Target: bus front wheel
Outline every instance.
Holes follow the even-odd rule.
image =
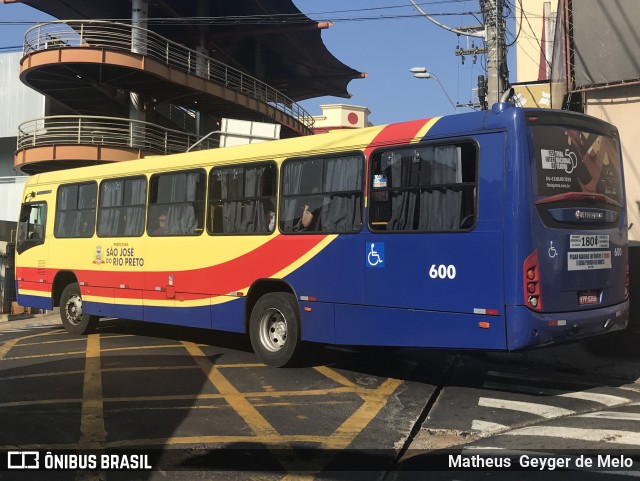
[[[295,359],[300,342],[300,317],[297,303],[295,298],[292,294],[283,292],[273,292],[264,295],[257,301],[251,313],[249,329],[251,344],[256,355],[261,362],[274,367],[282,367],[293,364]]]
[[[99,319],[98,316],[84,314],[82,308],[82,299],[78,283],[73,283],[66,286],[61,295],[60,304],[60,315],[63,325],[68,332],[74,334],[87,334],[95,330]]]

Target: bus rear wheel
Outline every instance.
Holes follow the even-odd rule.
[[[99,319],[99,316],[84,314],[82,308],[82,299],[78,283],[71,283],[65,287],[61,295],[60,304],[60,315],[63,325],[68,332],[74,334],[87,334],[95,330]]]
[[[292,294],[283,292],[274,292],[263,295],[256,303],[251,313],[249,329],[251,344],[256,355],[261,362],[273,367],[282,367],[291,365],[295,362],[300,340],[300,318],[298,306],[295,298]]]

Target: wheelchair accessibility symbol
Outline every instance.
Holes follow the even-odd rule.
[[[380,268],[384,267],[384,243],[367,243],[367,254],[366,259],[367,263],[367,267],[376,268]]]

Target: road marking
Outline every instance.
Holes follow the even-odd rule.
[[[584,380],[576,381],[576,377],[571,377],[555,374],[551,377],[538,376],[499,371],[488,371],[487,374],[489,377],[493,377],[522,380],[530,382],[551,382],[549,381],[558,382],[564,382],[587,386],[601,386],[601,384]]]
[[[79,442],[80,446],[90,449],[102,448],[106,439],[106,432],[104,422],[104,416],[100,352],[100,334],[92,334],[87,337],[86,358],[84,376],[82,405],[81,414],[81,423],[80,430],[82,434]]]
[[[606,394],[596,393],[588,391],[572,391],[556,389],[550,389],[542,387],[519,385],[500,383],[487,382],[482,386],[488,389],[494,389],[522,393],[528,393],[538,395],[544,395],[578,399],[589,401],[608,406],[613,406],[627,403],[631,400],[627,398]]]
[[[479,400],[478,405],[482,407],[497,408],[529,413],[534,414],[549,419],[575,414],[575,412],[571,410],[563,408],[550,406],[549,405],[511,400],[487,398],[481,397]]]
[[[234,409],[244,420],[256,435],[269,437],[273,437],[272,442],[277,440],[278,436],[278,432],[257,410],[246,398],[244,394],[240,393],[224,376],[220,371],[220,369],[214,365],[200,348],[191,342],[182,341],[182,345],[193,358],[196,363],[201,369],[213,385],[225,399],[232,409]]]
[[[79,370],[74,371],[66,371],[50,372],[33,374],[2,377],[0,377],[0,382],[13,380],[24,379],[31,379],[44,377],[59,376],[74,375],[81,374],[85,371]]]
[[[559,394],[560,397],[564,397],[568,398],[579,399],[593,402],[601,404],[608,406],[614,406],[628,403],[630,400],[627,398],[605,394],[584,391],[582,392],[574,392]]]
[[[6,359],[5,358],[6,354],[21,340],[19,339],[13,339],[9,341],[8,341],[1,346],[0,347],[0,360]]]
[[[640,421],[640,413],[619,412],[607,411],[601,411],[597,412],[589,413],[578,416],[580,417],[589,418],[604,419],[617,420],[636,421]]]
[[[355,390],[359,390],[361,386],[359,386],[348,379],[334,370],[326,366],[320,366],[314,367],[314,371],[315,370],[324,376],[332,380],[337,383]]]
[[[359,392],[360,397],[364,400],[364,404],[345,421],[323,444],[323,448],[328,449],[346,449],[351,443],[357,434],[359,434],[377,415],[386,404],[391,394],[402,384],[402,380],[388,378],[380,387],[366,394]]]
[[[0,360],[19,359],[23,357],[15,358],[7,358],[5,357],[7,353],[21,341],[23,340],[41,336],[49,334],[49,333],[39,333],[12,339],[0,346]],[[28,356],[25,358],[29,358],[33,356]]]
[[[66,343],[77,342],[85,342],[86,338],[74,338],[70,339],[61,339],[57,340],[45,341],[25,343],[21,344],[21,347],[32,346],[36,346],[52,344]]]
[[[494,434],[502,431],[506,431],[509,427],[505,425],[500,424],[481,420],[473,420],[471,428],[473,431],[477,431],[482,434]]]
[[[601,442],[613,444],[627,444],[636,446],[640,444],[640,433],[627,431],[599,429],[592,429],[576,428],[561,426],[530,426],[503,433],[503,435],[514,436],[534,436],[559,438],[576,440],[594,442]]]

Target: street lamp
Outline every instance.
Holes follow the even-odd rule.
[[[440,86],[454,110],[457,112],[457,108],[441,82],[434,74],[430,72],[424,67],[414,67],[409,70],[411,71],[416,78],[422,78],[427,79],[432,78],[436,80]]]

